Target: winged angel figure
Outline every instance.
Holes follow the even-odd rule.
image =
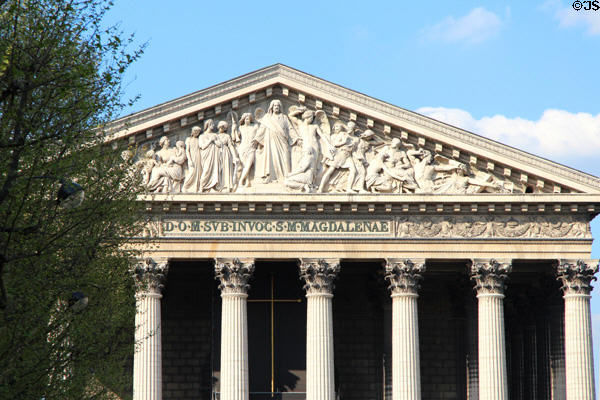
[[[284,183],[288,188],[302,190],[306,192],[310,192],[314,189],[316,177],[318,173],[319,162],[322,152],[330,152],[332,148],[330,141],[330,126],[329,121],[324,111],[320,110],[315,111],[309,110],[303,106],[291,106],[288,114],[290,119],[299,135],[298,141],[301,147],[301,156],[294,169],[288,174]]]

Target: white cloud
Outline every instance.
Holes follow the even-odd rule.
[[[572,7],[572,3],[569,3],[569,5],[564,7],[558,5],[555,13],[555,17],[559,22],[560,26],[564,28],[581,26],[587,29],[587,33],[591,35],[600,35],[600,10],[586,10],[582,9],[577,11]]]
[[[572,113],[563,110],[549,109],[545,111],[539,119],[534,121],[517,117],[512,119],[502,115],[497,115],[475,119],[469,112],[459,109],[439,107],[424,107],[417,110],[417,112],[441,121],[531,153],[549,158],[569,158],[595,156],[600,153],[600,114],[594,115],[587,113]]]
[[[471,44],[481,43],[497,34],[501,28],[503,24],[502,20],[495,14],[482,7],[478,7],[470,11],[467,15],[457,18],[452,16],[448,16],[438,23],[432,26],[425,28],[422,33],[424,38],[428,40],[448,42],[461,42]]]

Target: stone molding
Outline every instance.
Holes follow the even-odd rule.
[[[135,265],[132,271],[136,289],[136,293],[143,295],[148,294],[161,295],[169,268],[169,264],[168,260],[159,260],[157,261],[151,258],[146,258],[135,263]]]
[[[593,275],[597,273],[599,268],[597,262],[593,261],[577,260],[560,260],[557,267],[557,278],[562,284],[561,289],[565,295],[589,295],[593,287],[590,283],[598,279]]]
[[[424,273],[426,268],[424,259],[387,259],[385,263],[385,278],[389,283],[388,289],[391,291],[392,296],[399,295],[418,295],[418,291],[420,288],[419,281],[422,280],[422,273]]]
[[[301,259],[299,263],[300,277],[305,283],[304,285],[304,289],[307,295],[316,294],[324,294],[333,295],[334,281],[340,269],[340,263],[339,259]]]
[[[228,259],[222,258],[217,258],[215,261],[215,279],[220,282],[219,287],[221,291],[222,295],[229,294],[246,294],[250,286],[249,281],[254,271],[255,267],[253,259],[242,259],[242,260],[235,258]]]
[[[505,282],[512,269],[511,261],[500,261],[493,259],[474,259],[470,268],[471,278],[475,283],[474,289],[475,289],[478,295],[492,294],[503,295],[505,288]]]

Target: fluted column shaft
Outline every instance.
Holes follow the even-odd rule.
[[[472,279],[476,282],[475,289],[477,293],[478,305],[478,356],[479,378],[479,400],[508,400],[508,391],[504,315],[504,283],[508,274],[511,270],[511,263],[504,263],[493,260],[475,260],[471,268]]]
[[[565,352],[567,400],[595,400],[595,392],[591,320],[590,301],[591,281],[596,279],[593,275],[598,271],[597,265],[591,265],[581,260],[561,260],[558,267],[558,279],[561,280],[565,307]]]
[[[306,365],[307,381],[306,400],[335,400],[334,363],[333,323],[332,303],[333,293],[333,281],[339,270],[339,260],[323,260],[303,259],[300,263],[300,277],[304,280],[307,300],[307,344]]]
[[[419,281],[425,269],[425,260],[398,260],[388,259],[385,264],[386,278],[390,283],[389,287],[392,299],[392,400],[421,400],[420,360],[417,301],[418,297]]]
[[[217,259],[215,267],[216,277],[220,282],[222,302],[221,337],[221,362],[220,385],[220,400],[249,400],[248,334],[247,327],[247,291],[249,287],[248,282],[254,270],[254,260],[224,259]]]
[[[136,285],[136,297],[135,338],[136,348],[134,354],[134,379],[133,396],[134,400],[162,400],[162,362],[161,339],[161,302],[163,285],[168,269],[168,263],[165,261],[157,263],[151,258],[137,264],[134,269],[134,277]]]

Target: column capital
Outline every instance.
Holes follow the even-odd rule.
[[[337,275],[340,269],[340,259],[300,259],[299,264],[300,278],[305,282],[304,287],[307,295],[312,294],[333,294],[334,285],[333,282]]]
[[[136,260],[132,269],[133,278],[135,283],[136,291],[137,295],[161,295],[169,268],[169,259],[154,259],[149,257],[142,260]]]
[[[255,269],[254,259],[222,258],[217,258],[215,261],[215,279],[219,280],[220,283],[219,288],[222,294],[246,294],[250,286],[248,283]]]
[[[504,295],[505,282],[512,269],[511,261],[509,260],[481,259],[473,259],[470,267],[471,279],[476,282],[474,288],[478,295],[485,294],[495,294]]]
[[[425,270],[425,259],[386,259],[384,266],[385,266],[385,279],[390,282],[388,288],[391,292],[392,296],[397,295],[417,295],[420,288],[419,282],[422,278],[422,274]]]
[[[597,260],[578,260],[560,259],[557,268],[557,279],[561,281],[562,284],[561,289],[564,295],[589,295],[593,287],[592,288],[591,282],[597,279],[594,275],[598,270],[598,264]]]

